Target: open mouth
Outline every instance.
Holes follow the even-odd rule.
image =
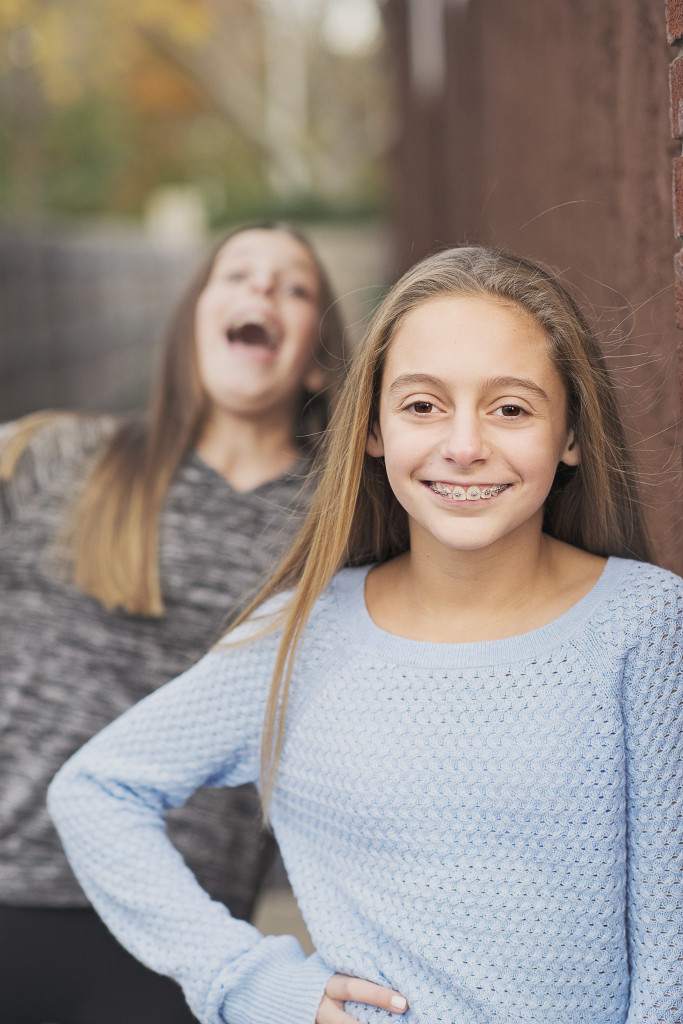
[[[248,314],[238,319],[229,326],[226,333],[227,338],[230,343],[238,343],[255,349],[260,348],[269,352],[275,352],[279,347],[283,333],[277,324],[265,317],[255,314]]]
[[[482,484],[465,486],[434,481],[426,481],[427,485],[433,492],[454,502],[470,502],[493,499],[513,485],[509,483],[497,484]]]

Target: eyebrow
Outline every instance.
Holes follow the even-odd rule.
[[[547,401],[549,400],[548,395],[541,386],[531,379],[508,376],[497,376],[486,381],[485,386],[486,390],[524,390],[530,392]]]
[[[394,380],[387,390],[391,394],[401,390],[408,385],[424,385],[431,386],[436,388],[445,386],[445,381],[430,375],[420,374],[402,374]]]
[[[548,401],[548,395],[534,380],[509,376],[498,376],[485,380],[484,385],[484,390],[523,390],[536,395],[540,398]],[[423,385],[436,388],[447,386],[444,380],[431,375],[419,374],[403,374],[396,378],[388,388],[388,393],[392,394],[401,390],[405,387],[411,385]]]

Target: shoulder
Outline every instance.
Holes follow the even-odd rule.
[[[365,607],[365,582],[370,566],[352,568],[343,568],[336,573],[314,606],[312,616],[317,620],[323,620],[336,619],[348,623],[361,614]]]
[[[365,601],[365,581],[369,567],[343,568],[335,574],[312,608],[306,627],[302,647],[302,658],[318,663],[320,659],[326,660],[349,656],[358,636],[364,635]]]
[[[59,468],[66,462],[76,460],[87,453],[97,450],[104,440],[112,435],[119,421],[116,417],[92,415],[64,412],[40,412],[0,426],[0,462],[3,478],[10,479],[17,475],[34,473],[40,475]]]
[[[621,609],[646,622],[680,620],[683,609],[683,579],[674,573],[653,564],[618,558],[611,558],[608,563],[613,593],[611,605],[614,613],[618,614]]]
[[[621,679],[621,689],[626,741],[630,751],[647,750],[647,761],[656,776],[663,777],[653,765],[662,754],[670,767],[676,764],[676,749],[680,744],[681,715],[680,710],[683,697],[683,578],[651,564],[618,560],[620,575],[614,598],[613,633],[624,646]]]
[[[353,618],[361,614],[364,606],[364,583],[369,567],[347,568],[338,571],[314,604],[308,617],[305,630],[305,643],[338,644],[340,628],[349,625]],[[228,632],[219,644],[218,649],[251,642],[269,636],[279,643],[286,618],[296,592],[295,588],[290,588],[273,595],[251,613],[247,619],[234,629]]]
[[[652,564],[613,558],[608,561],[609,585],[602,616],[606,636],[615,641],[628,653],[628,661],[633,665],[639,662],[661,670],[668,666],[667,673],[683,677],[683,579],[675,574]]]
[[[230,629],[213,649],[218,652],[227,651],[234,647],[273,637],[279,642],[284,622],[294,593],[293,589],[287,589],[270,597],[252,611],[246,619]]]
[[[42,412],[0,426],[0,493],[2,518],[11,518],[38,494],[56,485],[65,491],[72,491],[107,438],[112,435],[118,422],[115,417],[56,412]]]

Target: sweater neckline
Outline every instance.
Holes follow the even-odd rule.
[[[346,626],[361,645],[390,662],[423,667],[470,667],[506,663],[537,658],[566,642],[584,626],[598,606],[609,596],[613,595],[616,583],[626,571],[628,560],[610,556],[600,576],[590,591],[559,617],[538,628],[513,637],[488,641],[454,644],[411,640],[385,631],[372,620],[365,601],[365,582],[372,565],[342,571],[336,579],[348,598],[352,611]]]
[[[238,497],[246,498],[257,495],[281,484],[286,483],[294,479],[300,480],[302,484],[308,475],[310,467],[310,460],[303,452],[290,467],[276,477],[246,491],[236,490],[227,479],[201,458],[196,449],[191,449],[186,456],[186,463],[198,470],[209,479],[220,482],[229,493]]]

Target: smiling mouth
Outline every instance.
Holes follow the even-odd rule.
[[[256,348],[260,347],[271,352],[276,352],[281,343],[282,333],[276,324],[264,317],[252,313],[231,324],[228,328],[226,334],[229,343],[240,343],[247,346]]]
[[[459,485],[428,481],[427,485],[433,492],[456,502],[488,500],[497,496],[513,485],[508,483],[500,484],[488,484],[472,485],[465,487]]]

